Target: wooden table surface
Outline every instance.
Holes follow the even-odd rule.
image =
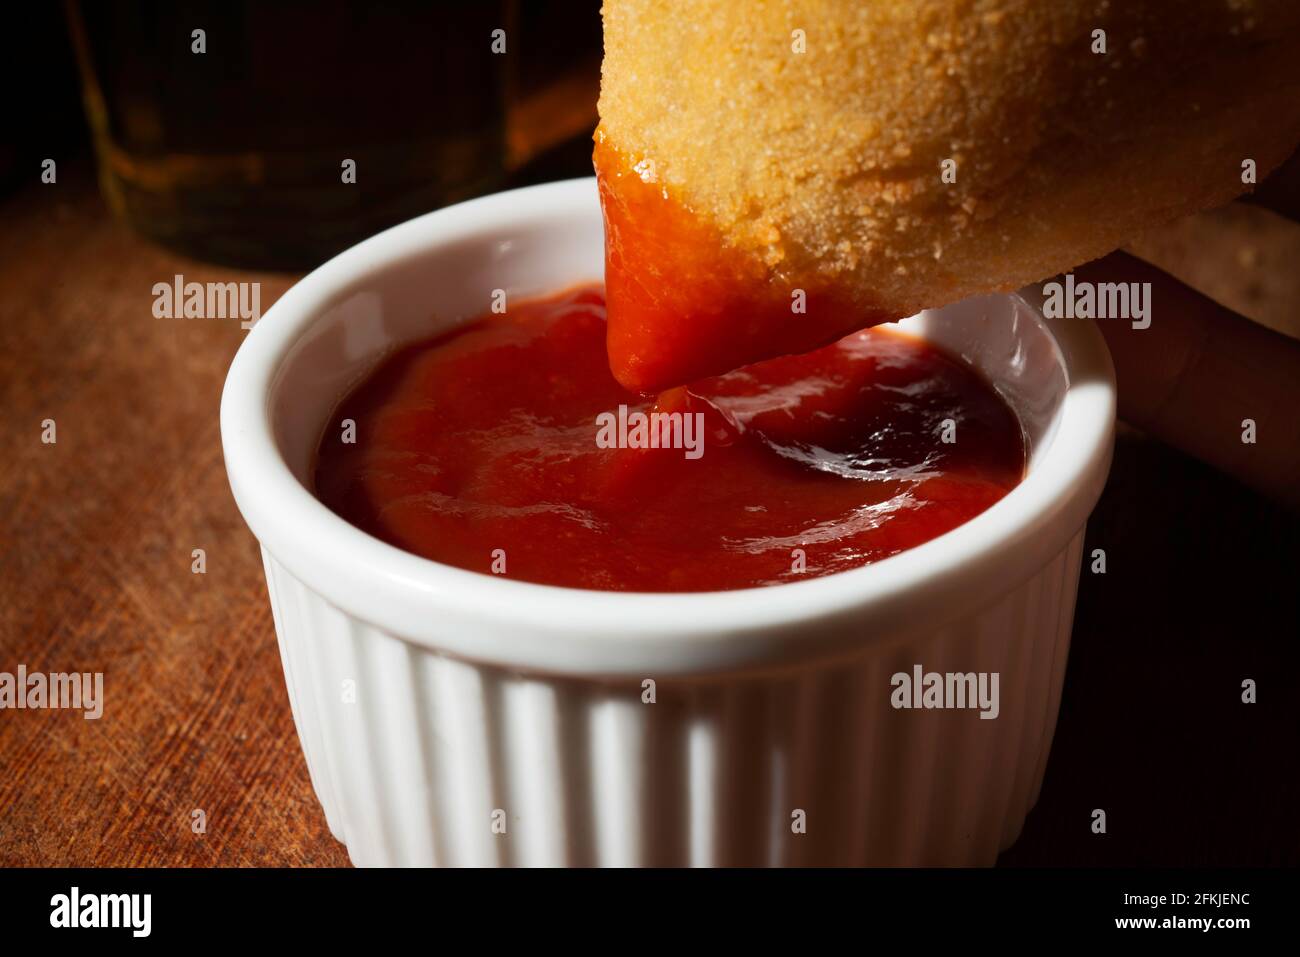
[[[346,851],[330,837],[310,786],[289,710],[256,543],[235,509],[224,472],[217,412],[225,372],[244,335],[237,320],[154,318],[152,286],[181,272],[187,281],[261,280],[263,311],[292,283],[290,276],[242,274],[182,259],[135,237],[109,216],[85,178],[64,186],[45,186],[5,201],[0,246],[0,381],[4,455],[0,462],[0,670],[104,672],[105,715],[98,721],[57,710],[0,712],[0,864],[241,865],[346,865]],[[41,444],[41,421],[55,419],[57,444]],[[191,573],[194,548],[206,550],[207,574]],[[206,834],[192,833],[194,809],[206,814]]]
[[[237,272],[186,260],[135,237],[109,217],[87,177],[63,176],[58,186],[35,186],[0,203],[0,670],[104,672],[104,717],[93,722],[72,711],[0,711],[0,865],[347,865],[347,854],[329,835],[309,782],[288,706],[257,546],[238,514],[228,489],[219,441],[218,404],[226,368],[244,336],[237,320],[154,319],[152,285],[180,273],[190,281],[261,280],[263,311],[290,285],[293,277]],[[1064,702],[1042,799],[1005,864],[1296,863],[1300,858],[1296,761],[1300,736],[1300,618],[1295,517],[1167,449],[1128,433],[1122,436],[1110,485],[1091,524],[1087,548],[1107,548],[1108,574],[1084,575]],[[1087,826],[1097,806],[1108,811],[1109,834],[1095,836]],[[1242,678],[1258,680],[1260,704],[1240,704]],[[190,571],[195,547],[206,550],[206,575]],[[40,441],[44,419],[56,420],[57,443]],[[207,817],[204,834],[190,827],[197,808]]]

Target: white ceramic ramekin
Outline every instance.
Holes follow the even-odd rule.
[[[580,179],[495,195],[427,215],[382,233],[335,258],[299,282],[255,325],[230,368],[220,411],[225,458],[235,499],[262,548],[289,696],[313,783],[332,830],[358,865],[990,864],[1017,836],[1037,796],[1055,724],[1070,634],[1084,526],[1110,467],[1115,401],[1110,357],[1091,322],[1046,320],[1020,296],[992,296],[921,314],[902,323],[981,369],[1019,413],[1032,449],[1026,480],[991,509],[934,541],[862,569],[772,588],[701,594],[623,594],[554,588],[446,567],[383,544],[331,513],[308,490],[313,448],[338,398],[386,350],[486,311],[497,288],[513,297],[550,291],[602,275],[602,227],[594,181]],[[990,721],[974,710],[895,710],[891,675],[924,671],[999,674],[999,715]]]

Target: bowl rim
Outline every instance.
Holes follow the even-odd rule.
[[[577,214],[600,216],[594,178],[580,178],[501,192],[429,213],[385,230],[328,260],[293,285],[250,330],[230,365],[221,400],[221,436],[230,484],[239,509],[267,554],[338,609],[408,642],[451,655],[518,668],[608,674],[641,674],[654,667],[678,672],[763,666],[837,652],[922,629],[932,631],[1005,593],[1049,564],[1079,534],[1103,487],[1112,452],[1116,401],[1113,366],[1100,332],[1088,321],[1044,319],[1029,298],[1019,297],[1054,337],[1068,380],[1055,434],[1020,484],[987,510],[937,538],[873,564],[804,581],[719,592],[661,593],[597,591],[531,583],[443,565],[382,542],[333,513],[299,482],[279,451],[269,403],[285,360],[319,315],[344,291],[398,260],[436,255],[439,246]]]

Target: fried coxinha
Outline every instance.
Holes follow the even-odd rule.
[[[606,220],[608,344],[612,369],[624,386],[648,393],[784,353],[809,351],[857,328],[987,292],[1016,289],[1107,253],[1154,225],[1232,199],[1284,159],[1300,141],[1300,3],[1291,0],[849,0],[604,0],[605,55],[595,156]]]

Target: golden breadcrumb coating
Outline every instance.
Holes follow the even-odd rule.
[[[640,169],[725,237],[726,243],[761,262],[773,284],[834,283],[864,308],[902,316],[976,293],[1017,288],[1106,253],[1148,228],[1244,192],[1243,161],[1254,160],[1260,179],[1300,141],[1300,0],[676,0],[604,0],[605,52],[600,108],[602,133]],[[1094,52],[1099,30],[1104,32],[1105,52]]]

